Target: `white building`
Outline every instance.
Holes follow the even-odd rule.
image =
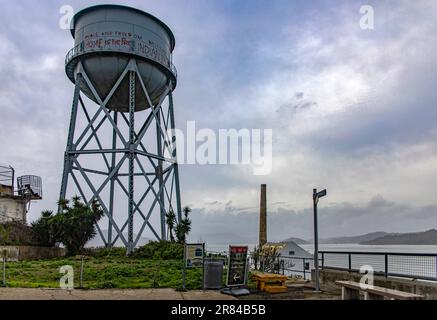
[[[18,177],[17,182],[17,189],[14,188],[15,176],[15,172],[12,167],[0,166],[0,223],[15,222],[26,223],[27,213],[31,200],[38,200],[42,199],[42,185],[41,178],[36,176],[30,176],[30,175]]]
[[[286,242],[281,243],[283,247],[281,251],[281,256],[286,257],[290,257],[303,258],[310,259],[314,256],[294,242],[292,241],[288,241]]]
[[[12,187],[3,185],[0,184],[0,223],[12,222],[14,221],[24,223],[26,223],[26,215],[27,213],[26,206],[27,201],[20,196],[14,196],[12,191]]]

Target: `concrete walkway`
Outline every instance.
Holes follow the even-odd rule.
[[[69,291],[57,289],[38,289],[16,288],[0,288],[0,300],[234,300],[237,298],[222,294],[217,291],[197,291],[179,292],[173,289],[149,289],[127,290],[75,290]]]

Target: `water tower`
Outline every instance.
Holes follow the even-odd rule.
[[[135,248],[147,229],[159,240],[167,239],[165,217],[168,210],[173,210],[181,220],[181,206],[175,134],[171,130],[175,128],[173,96],[177,81],[177,74],[172,62],[172,55],[175,45],[175,38],[168,26],[150,14],[130,7],[115,5],[99,5],[84,9],[74,16],[71,30],[75,45],[67,55],[65,63],[67,76],[75,85],[60,196],[63,200],[77,194],[88,203],[97,200],[101,205],[108,223],[107,233],[98,225],[97,230],[106,246],[111,247],[120,239],[130,253]]]

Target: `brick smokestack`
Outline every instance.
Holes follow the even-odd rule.
[[[267,243],[267,198],[266,194],[267,190],[267,186],[264,184],[262,185],[261,186],[261,190],[260,211],[260,215],[259,236],[259,246],[260,248]]]

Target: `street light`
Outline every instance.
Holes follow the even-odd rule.
[[[327,190],[325,189],[317,193],[317,189],[313,189],[313,196],[314,218],[314,253],[315,275],[315,288],[316,292],[320,292],[319,271],[318,247],[318,226],[317,211],[317,207],[319,199],[327,195]]]

